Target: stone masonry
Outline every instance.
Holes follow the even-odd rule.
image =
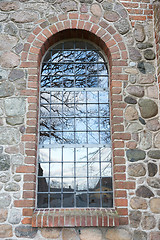
[[[48,0],[0,0],[0,239],[10,240],[21,239],[29,239],[42,240],[46,239],[69,240],[160,240],[160,137],[159,104],[160,60],[160,1],[141,0]],[[108,222],[107,228],[100,215],[95,225],[90,219],[90,215],[86,215],[86,221],[81,219],[79,225],[75,224],[76,218],[72,219],[72,211],[67,225],[65,218],[58,212],[57,223],[53,217],[52,211],[38,212],[36,217],[35,205],[36,189],[36,174],[37,140],[39,84],[40,62],[47,49],[57,41],[71,37],[69,36],[87,39],[99,45],[107,56],[110,68],[111,114],[113,157],[114,203],[114,212],[119,219],[119,224]],[[98,210],[94,209],[94,214],[98,216]],[[81,215],[77,209],[76,216]]]

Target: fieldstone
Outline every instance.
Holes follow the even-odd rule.
[[[139,42],[143,42],[145,39],[145,34],[143,25],[137,24],[136,23],[134,32],[135,40]]]
[[[141,73],[146,74],[150,73],[154,73],[155,70],[153,65],[150,63],[144,61],[140,61],[140,63],[139,61],[137,67]],[[152,78],[153,80],[153,77]]]
[[[130,96],[126,96],[128,97],[125,97],[124,101],[129,104],[136,104],[137,102],[138,101],[134,98]]]
[[[136,191],[136,196],[146,198],[150,198],[154,196],[153,192],[147,187],[145,186],[140,186]]]
[[[20,190],[20,186],[17,184],[13,182],[9,182],[11,183],[7,183],[4,188],[6,190],[4,191],[12,192],[19,191]]]
[[[133,197],[130,201],[130,206],[134,209],[147,209],[148,205],[147,207],[147,203],[145,199],[138,197]]]
[[[105,238],[108,240],[131,240],[132,238],[131,234],[130,233],[130,232],[125,229],[119,228],[120,229],[116,228],[110,228],[107,230],[107,234],[106,232]]]
[[[20,135],[18,129],[4,127],[0,127],[0,144],[3,145],[13,145],[19,143],[20,137]]]
[[[67,239],[72,240],[78,240],[79,238],[77,236],[75,229],[71,228],[63,228],[62,231],[62,239],[65,240],[69,240]]]
[[[144,51],[144,55],[145,59],[150,60],[154,60],[155,58],[155,54],[152,49],[148,49]]]
[[[18,66],[20,61],[20,57],[15,54],[15,53],[9,51],[7,52],[3,52],[0,58],[0,65],[5,68],[13,68]]]
[[[159,178],[153,177],[155,178],[148,178],[147,181],[148,185],[154,188],[160,188],[160,178]]]
[[[7,219],[8,214],[8,210],[6,209],[0,209],[0,223],[5,222]]]
[[[26,89],[26,81],[23,79],[19,79],[15,81],[15,83],[16,89],[21,90]]]
[[[160,231],[156,231],[158,232],[154,231],[150,233],[150,240],[159,240],[160,238]]]
[[[138,74],[138,70],[135,68],[126,68],[125,71],[126,73],[134,75]]]
[[[23,43],[18,43],[15,47],[15,51],[17,54],[21,53],[24,47]]]
[[[14,175],[13,177],[14,181],[19,182],[21,181],[21,175]]]
[[[148,164],[148,174],[151,178],[152,177],[156,175],[158,169],[156,164],[152,162],[151,162],[149,163]]]
[[[138,119],[138,113],[134,106],[128,106],[125,111],[125,119],[128,121],[130,121]]]
[[[113,11],[108,11],[106,10],[104,14],[104,18],[108,21],[110,22],[114,22],[118,20],[119,18],[119,17],[118,13],[117,13]]]
[[[5,173],[4,172],[0,173],[0,182],[5,183],[9,181],[10,177],[9,173]]]
[[[13,95],[14,93],[14,88],[13,84],[8,82],[9,81],[2,81],[4,82],[0,82],[0,98],[8,97]]]
[[[128,174],[131,176],[136,177],[145,176],[146,172],[145,165],[141,163],[135,163],[128,166]]]
[[[6,70],[2,69],[0,69],[0,80],[6,80],[8,77],[8,72]]]
[[[32,22],[36,21],[39,17],[38,13],[31,10],[29,11],[25,10],[27,11],[18,11],[11,14],[11,20],[17,23],[25,23]]]
[[[149,158],[158,159],[160,159],[160,150],[150,150],[147,155],[148,155]]]
[[[157,116],[158,111],[158,107],[156,103],[153,100],[149,99],[140,99],[138,102],[140,109],[141,114],[143,118],[150,118],[155,116],[156,114]]]
[[[17,117],[7,117],[6,120],[7,124],[14,126],[15,125],[19,125],[24,123],[24,118],[19,116]]]
[[[4,1],[0,3],[0,9],[3,11],[14,11],[18,10],[19,6],[17,2],[12,2]]]
[[[81,240],[102,240],[102,233],[100,229],[94,228],[85,228],[81,230],[81,234],[79,235],[80,239]]]
[[[21,98],[7,98],[9,99],[5,99],[4,105],[5,109],[5,112],[7,116],[17,116],[24,115],[25,113],[25,99]]]
[[[154,119],[147,121],[147,125],[146,123],[147,128],[151,131],[158,131],[160,129],[160,125],[158,119]]]
[[[92,0],[80,0],[81,3],[85,3],[90,4],[94,1]]]
[[[156,225],[156,221],[154,217],[154,216],[151,215],[147,213],[143,215],[145,216],[142,217],[142,221],[141,226],[142,224],[142,229],[147,230],[153,229]]]
[[[132,133],[132,139],[137,142],[139,141],[139,137],[138,133]]]
[[[127,131],[132,133],[135,132],[139,131],[143,129],[142,125],[136,122],[134,123],[132,123],[128,125],[127,130]]]
[[[27,38],[28,34],[29,35],[28,31],[27,31],[23,29],[21,30],[19,30],[19,32],[21,39],[23,39]]]
[[[6,154],[0,154],[0,171],[5,171],[9,169],[10,167],[10,156]]]
[[[153,74],[147,73],[149,74],[141,74],[139,78],[138,83],[143,84],[149,84],[154,82],[155,80],[155,78]]]
[[[152,134],[151,133],[146,131],[142,131],[140,134],[140,145],[139,145],[141,149],[147,150],[147,149],[151,148],[152,144]]]
[[[159,133],[155,136],[155,140],[154,143],[156,148],[160,148],[160,133]]]
[[[127,18],[127,12],[123,6],[124,5],[119,4],[121,3],[116,2],[114,6],[114,11],[118,13],[122,18]]]
[[[157,99],[158,97],[158,90],[157,86],[151,86],[146,89],[146,93],[147,97],[152,98],[153,98]]]
[[[0,22],[3,21],[4,21],[8,18],[8,14],[6,14],[0,13]]]
[[[132,84],[136,83],[137,77],[137,75],[129,75],[129,82]]]
[[[146,125],[146,123],[144,119],[140,117],[139,118],[139,122],[140,120],[141,124]]]
[[[19,147],[17,146],[10,146],[5,148],[5,152],[11,154],[15,154],[19,152]]]
[[[97,4],[93,4],[91,7],[91,13],[96,16],[99,17],[102,15],[102,11],[99,5]]]
[[[12,36],[17,36],[18,29],[17,28],[15,24],[13,23],[9,23],[5,25],[4,32],[5,32]]]
[[[140,86],[131,86],[131,85],[127,87],[127,92],[132,95],[138,97],[143,97],[144,95],[144,88]]]
[[[7,193],[1,193],[0,196],[0,208],[4,209],[4,208],[9,206],[11,202],[11,196]]]
[[[8,35],[9,34],[0,34],[0,51],[5,51],[3,50],[7,51],[11,50],[14,46],[16,46],[18,39],[16,37]]]
[[[141,219],[142,213],[139,211],[131,211],[129,215],[130,225],[131,227],[136,228],[139,226]]]
[[[37,228],[32,228],[31,226],[27,226],[21,225],[19,227],[18,225],[15,229],[15,233],[16,237],[25,238],[33,238],[35,237],[37,232]]]
[[[59,238],[61,230],[62,229],[56,228],[42,228],[41,231],[41,235],[45,238],[51,238],[55,239]]]
[[[134,141],[129,141],[126,143],[126,147],[130,149],[136,149],[137,145],[138,144]]]
[[[138,43],[136,44],[139,49],[143,50],[148,48],[152,48],[153,46],[153,44],[148,42],[144,43]]]
[[[103,1],[102,6],[104,10],[111,11],[113,8],[113,3],[110,1]]]
[[[82,4],[80,8],[80,12],[83,13],[87,13],[88,12],[88,8],[86,4]]]
[[[114,23],[115,28],[117,29],[119,33],[123,35],[127,33],[127,31],[128,33],[130,29],[130,25],[127,19],[120,19],[118,22]]]
[[[12,227],[12,226],[7,224],[3,224],[1,225],[0,226],[0,238],[4,238],[3,239],[8,237],[12,237],[13,236]]]
[[[10,221],[8,222],[12,224],[16,224],[20,223],[21,219],[21,211],[18,209],[11,209],[10,212],[8,221]]]
[[[78,10],[78,6],[77,2],[76,2],[72,0],[68,0],[66,1],[62,1],[62,4],[61,2],[60,6],[63,10],[64,11],[69,12],[70,11],[74,11]]]
[[[23,164],[23,156],[19,154],[15,155],[12,155],[11,158],[11,163],[14,165],[19,165]]]
[[[144,160],[146,156],[146,155],[145,151],[138,149],[130,149],[126,151],[126,156],[127,154],[128,161],[133,162],[139,161],[140,160]]]
[[[135,230],[133,236],[133,240],[147,240],[147,233],[143,231],[137,230]]]
[[[131,60],[133,61],[137,61],[141,60],[142,57],[139,51],[140,50],[138,50],[134,47],[130,47],[128,48],[129,52],[129,55]]]

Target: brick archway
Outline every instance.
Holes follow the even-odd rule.
[[[24,218],[21,223],[30,224],[32,220],[32,213],[35,206],[36,172],[36,163],[37,137],[36,132],[37,130],[39,85],[39,72],[41,60],[48,48],[58,41],[65,37],[65,38],[82,37],[91,41],[100,46],[107,56],[109,61],[110,71],[111,105],[112,134],[113,150],[113,156],[114,190],[114,204],[120,216],[120,224],[128,224],[128,206],[127,193],[126,189],[135,189],[135,182],[131,181],[126,181],[126,175],[125,171],[126,167],[125,162],[125,153],[124,151],[125,141],[130,139],[130,134],[124,132],[123,119],[123,111],[126,105],[123,101],[122,88],[123,81],[128,81],[128,75],[123,73],[123,67],[127,66],[127,62],[128,54],[124,43],[119,33],[105,20],[98,22],[94,16],[90,16],[86,14],[68,13],[57,17],[53,17],[51,24],[44,20],[40,20],[33,31],[29,36],[27,42],[21,55],[21,63],[20,67],[28,71],[28,78],[26,90],[21,91],[21,96],[26,96],[28,108],[26,118],[26,130],[21,139],[25,147],[25,165],[17,167],[17,173],[24,173],[23,199],[14,201],[15,206],[24,208],[23,211]],[[112,218],[112,222],[107,222],[105,226],[112,226],[114,222]]]

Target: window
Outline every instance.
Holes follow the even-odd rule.
[[[37,208],[78,208],[113,207],[112,172],[112,158],[110,128],[109,86],[108,85],[108,72],[107,63],[100,49],[91,44],[90,42],[78,40],[69,40],[57,44],[48,50],[43,59],[41,71],[39,131],[38,162],[38,173]]]

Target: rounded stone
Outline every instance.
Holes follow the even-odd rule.
[[[154,119],[147,121],[146,125],[149,130],[152,131],[158,131],[160,128],[160,124],[158,120],[159,119]]]
[[[38,19],[39,16],[38,13],[31,10],[29,11],[18,11],[16,12],[11,14],[11,20],[17,23],[24,23],[33,22]]]
[[[107,231],[106,235],[105,236],[106,239],[109,240],[131,240],[132,238],[131,234],[130,233],[130,232],[125,229],[120,228],[122,229],[114,228],[109,228]]]
[[[129,81],[131,84],[135,84],[137,80],[137,75],[129,75]]]
[[[0,209],[0,223],[5,222],[7,219],[8,214],[8,210],[6,209]]]
[[[59,238],[61,230],[62,229],[56,228],[52,229],[54,228],[44,228],[42,229],[41,230],[41,235],[45,238],[51,238],[55,239]]]
[[[0,173],[0,182],[5,183],[9,181],[10,177],[9,173],[5,173],[4,172]]]
[[[21,175],[14,175],[13,177],[14,181],[19,182],[21,181]]]
[[[143,198],[137,197],[133,197],[130,201],[130,205],[132,208],[133,209],[147,209],[148,205],[147,207],[147,203],[146,200]]]
[[[5,68],[13,68],[18,66],[20,62],[20,57],[15,54],[15,53],[8,51],[4,52],[3,52],[0,58],[0,65]]]
[[[0,196],[0,208],[4,208],[9,206],[11,202],[11,196],[7,193],[1,193]]]
[[[116,28],[121,35],[123,35],[127,33],[127,31],[128,33],[130,29],[130,25],[127,19],[120,19],[119,21],[114,23],[115,28]]]
[[[62,1],[61,3],[57,3],[57,5],[55,5],[55,9],[57,6],[60,6],[61,9],[66,12],[74,11],[78,10],[78,6],[76,1],[70,0],[66,1]],[[82,2],[86,3],[90,2],[90,3],[94,0],[85,0]]]
[[[14,11],[18,10],[19,6],[17,2],[15,1],[10,1],[12,2],[6,1],[4,1],[0,3],[0,9],[3,11]]]
[[[0,144],[3,145],[13,145],[19,143],[20,137],[19,130],[14,128],[0,127]]]
[[[142,224],[142,229],[147,230],[149,230],[155,228],[156,224],[156,220],[155,220],[154,216],[151,215],[147,213],[143,215],[145,216],[142,217],[142,221],[141,226]]]
[[[147,97],[157,99],[158,97],[158,90],[157,86],[150,86],[146,89],[146,93]]]
[[[0,238],[4,239],[10,237],[14,236],[13,235],[12,228],[12,226],[7,224],[4,224],[0,225]]]
[[[148,175],[151,177],[155,176],[157,172],[158,168],[156,164],[152,162],[151,162],[149,163],[148,164]]]
[[[12,36],[17,36],[18,29],[17,28],[15,24],[13,23],[9,23],[5,25],[4,32],[5,32]]]
[[[12,69],[9,75],[9,79],[10,81],[14,81],[18,79],[24,78],[24,71],[19,69]]]
[[[3,21],[4,21],[8,18],[8,14],[6,14],[0,13],[0,22]]]
[[[129,47],[128,49],[129,51],[129,55],[131,60],[133,61],[137,61],[141,60],[142,57],[139,51],[139,50],[134,47]]]
[[[11,163],[14,165],[22,165],[23,163],[23,156],[20,154],[16,154],[18,155],[12,155],[11,158]]]
[[[118,13],[122,18],[127,18],[127,12],[125,8],[124,9],[123,5],[119,4],[121,3],[115,2],[114,9],[114,11]]]
[[[96,228],[85,228],[81,230],[81,234],[79,235],[80,239],[81,240],[102,240],[102,234],[101,230],[100,230]]]
[[[153,65],[150,63],[144,61],[140,61],[140,63],[139,61],[137,67],[141,73],[146,74],[150,73],[154,73],[155,69]]]
[[[134,86],[131,85],[127,87],[127,92],[131,95],[138,97],[143,97],[144,95],[144,88],[143,87],[134,85]]]
[[[156,103],[153,100],[149,99],[140,99],[138,102],[140,109],[141,114],[143,118],[150,118],[155,116],[156,114],[157,116],[158,111],[158,107]]]
[[[10,167],[10,156],[6,154],[0,154],[0,171],[5,171],[9,169]]]
[[[144,51],[144,56],[146,60],[154,60],[155,58],[155,54],[152,49],[148,49]]]
[[[128,106],[125,111],[125,119],[128,121],[137,120],[138,118],[138,113],[134,106]]]
[[[11,183],[7,183],[4,188],[5,191],[12,192],[19,191],[20,190],[20,186],[17,184],[13,182],[9,182]]]
[[[129,124],[128,128],[127,126],[127,131],[132,133],[135,132],[139,131],[143,129],[142,125],[139,123],[136,122],[134,123]]]
[[[97,4],[93,4],[91,7],[91,13],[96,16],[99,17],[102,15],[102,11],[99,5]]]
[[[138,70],[135,68],[126,68],[125,71],[126,73],[134,75],[138,74]]]
[[[21,210],[17,209],[11,209],[9,215],[9,220],[8,218],[9,223],[13,224],[17,224],[20,223],[21,219]]]
[[[7,81],[4,81],[0,83],[0,98],[8,97],[13,95],[14,93],[14,89],[15,89],[12,83],[11,83]]]
[[[125,97],[124,101],[129,104],[136,104],[137,102],[138,101],[134,98],[130,96],[126,96],[128,97]]]
[[[135,163],[128,166],[128,173],[130,176],[137,177],[145,176],[146,172],[146,169],[144,164],[140,163]]]
[[[142,213],[139,211],[130,211],[129,218],[130,222],[130,226],[133,228],[137,228],[139,226],[141,219]]]
[[[7,117],[6,119],[6,123],[13,126],[18,125],[20,125],[24,123],[24,118],[19,116],[15,117]]]
[[[62,239],[65,240],[69,240],[67,239],[72,240],[78,240],[79,239],[75,230],[76,229],[70,228],[63,228],[62,231]]]
[[[110,1],[103,1],[102,6],[104,10],[111,11],[113,8],[113,3]]]
[[[140,186],[136,191],[136,196],[146,198],[150,198],[154,196],[153,192],[147,187],[145,186]]]
[[[141,74],[139,77],[138,83],[143,84],[149,84],[154,82],[155,80],[155,76],[154,76],[152,72],[152,74],[148,73],[149,74]]]
[[[153,177],[155,178],[148,178],[147,181],[148,185],[152,187],[153,188],[160,188],[160,178]]]
[[[20,225],[15,228],[15,233],[16,237],[23,238],[34,238],[36,235],[38,230],[37,228],[33,228],[30,226]]]
[[[3,50],[7,51],[12,49],[17,44],[18,40],[15,36],[11,36],[7,34],[0,34],[0,51],[5,51]]]
[[[146,150],[150,148],[151,148],[152,144],[152,134],[151,133],[144,130],[144,132],[143,130],[140,134],[140,145],[139,145],[141,149]]]
[[[6,100],[5,98],[4,104],[5,112],[7,116],[15,116],[24,115],[25,113],[25,100],[22,98],[7,98]]]
[[[150,150],[147,154],[149,158],[156,159],[160,159],[160,150]]]
[[[155,136],[155,140],[154,143],[156,148],[160,148],[160,133],[159,133]]]
[[[139,42],[143,42],[145,39],[145,34],[143,25],[137,24],[135,26],[134,32],[135,40]]]
[[[140,160],[144,160],[146,156],[146,155],[145,151],[138,149],[130,149],[126,151],[126,153],[128,161],[133,162],[139,161]]]
[[[119,16],[116,12],[112,11],[105,11],[104,16],[105,19],[110,22],[114,22],[118,20],[119,18]]]
[[[133,240],[147,240],[147,233],[143,231],[137,230],[135,230],[133,236]]]
[[[139,118],[139,122],[140,120],[141,124],[146,125],[146,123],[144,119],[140,117]]]
[[[136,44],[138,48],[144,50],[142,49],[152,48],[153,46],[153,44],[148,42],[144,42],[146,43],[138,43]]]

